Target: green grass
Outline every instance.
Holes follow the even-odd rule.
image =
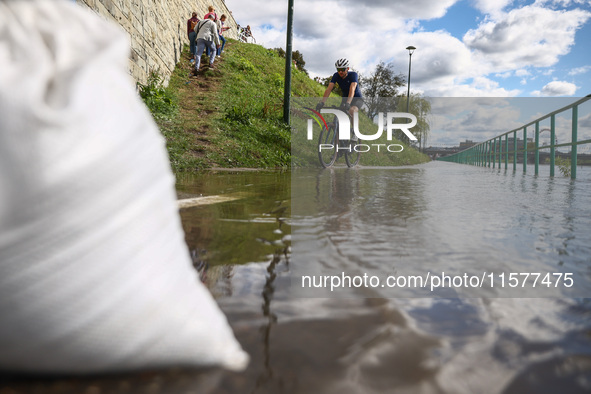
[[[363,151],[360,161],[361,166],[395,166],[420,164],[431,160],[424,154],[395,138],[388,140],[386,130],[383,130],[381,137],[374,141],[360,141],[360,143],[371,147],[368,152]],[[307,140],[307,121],[312,112],[302,109],[291,120],[293,130],[292,135],[292,148],[294,165],[301,166],[318,166],[317,141],[320,131],[319,127],[313,124],[313,140]],[[378,126],[371,122],[369,118],[360,112],[359,117],[359,130],[366,135],[376,134]],[[312,106],[313,99],[296,100],[296,105],[300,108]],[[332,106],[339,106],[341,98],[330,98],[326,103]],[[324,115],[327,122],[331,122],[334,115]],[[394,153],[387,150],[388,145],[392,151],[399,151],[402,145],[402,151]],[[401,118],[397,123],[406,123]],[[379,150],[375,145],[380,145]]]
[[[225,140],[233,141],[222,151],[218,151],[214,159],[219,163],[226,163],[230,166],[259,167],[289,167],[291,163],[291,130],[283,121],[284,69],[286,60],[280,57],[276,51],[267,49],[259,45],[245,44],[233,41],[224,55],[224,61],[220,68],[224,75],[223,83],[218,96],[222,117],[215,122],[220,132],[215,141],[220,144]],[[292,67],[292,95],[320,96],[323,92],[323,88],[304,73]]]
[[[296,151],[299,144],[297,131],[309,115],[296,110],[291,117],[293,129],[283,123],[283,106],[285,58],[280,57],[277,52],[258,45],[242,43],[229,39],[221,59],[216,59],[214,70],[206,69],[193,79],[186,47],[170,79],[168,87],[163,91],[157,86],[152,87],[153,94],[145,95],[153,101],[159,99],[149,106],[166,140],[172,168],[175,173],[194,171],[207,168],[228,168],[237,167],[260,168],[289,168],[292,164],[292,137]],[[389,155],[363,154],[361,165],[391,165],[414,164],[426,161],[426,156],[406,147],[404,153]],[[310,78],[305,72],[292,68],[292,97],[322,97],[325,87]],[[304,154],[297,153],[296,165],[318,165],[315,155],[316,146],[309,146]],[[360,117],[362,127],[374,127],[366,117]],[[205,57],[202,61],[202,67],[208,63]],[[164,104],[158,100],[163,97]]]

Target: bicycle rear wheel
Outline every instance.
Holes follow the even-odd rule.
[[[336,129],[334,125],[331,125],[327,128],[323,127],[319,137],[318,144],[318,155],[321,165],[325,168],[332,166],[336,160],[337,156],[337,134]]]
[[[356,166],[359,162],[361,153],[359,149],[358,147],[357,149],[358,141],[359,140],[350,140],[350,145],[349,149],[345,151],[345,160],[348,167],[352,167]]]

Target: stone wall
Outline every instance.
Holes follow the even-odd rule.
[[[78,4],[89,8],[105,18],[119,24],[130,35],[131,47],[129,71],[133,78],[140,83],[145,83],[151,70],[158,70],[167,83],[176,64],[180,59],[182,47],[189,44],[186,29],[187,20],[191,17],[192,12],[196,12],[201,20],[208,11],[208,6],[213,5],[218,16],[224,14],[228,17],[224,25],[231,28],[224,33],[225,38],[237,38],[237,23],[223,0],[77,0]]]

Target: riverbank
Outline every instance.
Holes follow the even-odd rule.
[[[216,59],[213,70],[207,67],[207,57],[203,58],[200,72],[194,77],[189,52],[186,46],[167,87],[175,111],[171,116],[155,118],[166,140],[173,171],[179,173],[214,168],[288,168],[290,164],[290,129],[282,122],[283,69],[285,60],[275,51],[256,45],[243,43],[229,39],[222,56]],[[304,73],[294,68],[294,94],[319,95],[321,88]]]
[[[161,90],[162,105],[148,105],[165,138],[172,168],[175,173],[193,172],[205,169],[232,168],[255,168],[259,169],[280,168],[286,169],[292,167],[292,131],[283,121],[283,104],[285,59],[275,50],[252,44],[248,44],[229,39],[222,56],[216,59],[213,69],[208,69],[206,56],[202,61],[201,71],[195,76],[190,61],[189,50],[185,47],[167,88]],[[312,79],[303,71],[292,67],[292,96],[297,97],[322,97],[325,87]],[[405,165],[426,162],[428,158],[409,147],[406,153],[397,158],[399,162],[388,162],[387,165]],[[361,164],[380,165],[376,161],[369,158]],[[159,94],[149,94],[151,101]]]

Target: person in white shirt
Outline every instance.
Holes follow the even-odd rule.
[[[209,13],[207,19],[199,22],[195,27],[195,32],[197,33],[196,40],[195,65],[195,74],[199,71],[201,59],[204,49],[207,47],[211,49],[211,54],[209,57],[209,65],[210,69],[214,68],[213,64],[215,59],[216,50],[220,45],[219,35],[216,24],[214,21],[214,14]]]
[[[224,31],[228,30],[229,28],[224,26],[224,24],[227,18],[225,14],[222,14],[221,16],[216,23],[218,30],[219,36],[221,43],[221,47],[218,47],[217,52],[217,57],[221,56],[221,54],[225,46],[226,41],[224,36],[223,35]]]

